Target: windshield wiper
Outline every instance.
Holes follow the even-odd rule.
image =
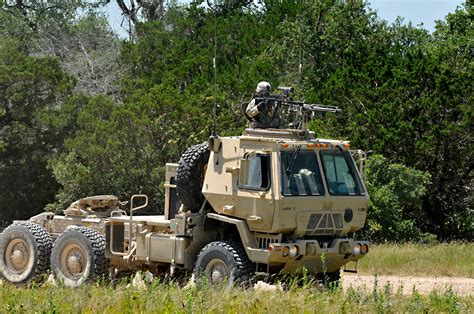
[[[291,162],[290,163],[286,169],[286,173],[288,180],[291,173],[291,168],[292,168],[295,161],[301,149],[301,146],[297,146],[296,150],[293,153],[291,158]]]

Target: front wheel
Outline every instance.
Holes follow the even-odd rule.
[[[31,281],[42,281],[46,272],[49,270],[49,264],[52,245],[52,239],[45,229],[39,225],[29,221],[23,221],[21,222],[16,222],[5,229],[0,237],[0,271],[5,280],[14,284],[19,285],[27,284]]]
[[[198,256],[195,268],[196,279],[200,282],[205,278],[206,281],[212,285],[226,285],[229,287],[236,285],[240,285],[245,286],[249,284],[253,270],[252,264],[247,255],[244,248],[239,244],[233,241],[217,241],[209,244],[203,248]]]
[[[95,281],[108,273],[108,261],[105,256],[105,237],[94,229],[83,227],[73,227],[65,230],[57,239],[51,255],[51,269],[56,280],[68,287],[78,287],[84,283]]]

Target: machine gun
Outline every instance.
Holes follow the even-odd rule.
[[[306,130],[306,123],[316,116],[325,114],[326,113],[341,113],[343,110],[336,106],[329,106],[317,104],[308,104],[303,101],[296,101],[291,98],[290,93],[294,91],[292,87],[278,87],[278,90],[282,91],[282,93],[265,96],[260,96],[254,97],[256,103],[261,103],[265,107],[271,104],[276,104],[277,112],[280,108],[284,108],[291,113],[295,113],[296,128],[299,129]],[[250,120],[252,119],[245,114],[245,110],[243,111],[246,117]]]

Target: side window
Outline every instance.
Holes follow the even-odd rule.
[[[270,156],[265,154],[251,154],[245,159],[241,160],[241,164],[239,178],[239,185],[238,185],[240,189],[261,190],[268,190],[270,187]]]

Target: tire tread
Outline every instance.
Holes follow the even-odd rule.
[[[176,179],[176,188],[178,196],[185,207],[193,212],[197,212],[200,208],[204,200],[204,197],[201,192],[202,188],[202,183],[201,178],[204,167],[207,163],[209,158],[210,152],[208,142],[198,144],[191,147],[182,154],[178,165]]]
[[[61,241],[64,237],[68,238],[70,233],[75,233],[79,232],[86,238],[90,245],[92,249],[93,259],[94,264],[93,267],[93,272],[90,274],[82,274],[89,277],[84,281],[88,282],[95,281],[104,276],[108,274],[109,266],[109,261],[105,255],[106,240],[104,235],[100,233],[95,229],[83,226],[70,226],[60,235],[56,241]],[[59,265],[55,265],[60,262],[54,258],[62,253],[56,252],[53,248],[53,257],[51,260],[51,267],[54,275],[57,280],[58,276],[59,275],[55,272],[59,271]]]
[[[20,282],[16,282],[13,284],[21,285],[29,283],[31,281],[42,282],[45,278],[44,274],[48,272],[50,268],[50,263],[51,251],[53,246],[53,242],[51,237],[44,227],[31,221],[16,221],[8,227],[3,231],[3,234],[7,234],[11,228],[17,227],[21,227],[23,228],[32,235],[37,247],[37,252],[33,252],[35,253],[37,259],[36,264],[32,270],[31,274],[26,277],[25,279]],[[8,278],[4,278],[8,280]]]
[[[197,258],[199,261],[201,256],[207,252],[209,248],[218,246],[223,248],[231,254],[236,262],[237,266],[237,270],[234,274],[235,278],[235,283],[241,285],[245,285],[249,283],[254,270],[254,266],[248,257],[246,252],[243,246],[239,243],[235,241],[229,240],[224,241],[218,241],[212,242],[206,245],[200,252]],[[202,270],[199,269],[200,265],[196,265],[195,272],[199,275]]]

